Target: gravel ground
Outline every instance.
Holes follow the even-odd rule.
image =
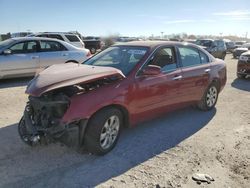
[[[216,108],[209,112],[202,112],[192,108],[188,108],[169,113],[164,117],[144,123],[132,129],[125,130],[121,136],[117,146],[112,152],[102,157],[98,157],[86,154],[80,154],[71,149],[59,144],[31,148],[22,143],[17,134],[17,124],[22,114],[27,98],[24,92],[28,79],[17,79],[0,81],[0,175],[0,187],[121,187],[219,187],[246,187],[250,186],[250,79],[244,80],[236,79],[236,60],[232,59],[231,55],[227,55],[226,60],[228,67],[228,81],[219,98]],[[211,184],[203,183],[199,185],[192,180],[192,173],[207,173],[215,179]]]

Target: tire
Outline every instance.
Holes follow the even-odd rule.
[[[96,49],[94,47],[90,49],[91,54],[95,54],[96,53]]]
[[[98,155],[103,155],[107,153],[112,150],[115,146],[119,137],[123,124],[122,119],[123,121],[123,117],[121,111],[115,108],[106,108],[96,113],[90,120],[87,127],[84,140],[84,144],[87,150],[88,151],[93,154]]]
[[[219,90],[218,87],[218,85],[214,83],[212,83],[207,89],[204,94],[201,100],[198,104],[198,108],[201,110],[205,111],[209,111],[209,110],[213,109],[217,102]]]
[[[239,74],[237,72],[237,77],[240,79],[244,79],[245,77],[245,75]]]
[[[18,132],[21,139],[24,143],[30,146],[32,146],[32,143],[29,138],[31,135],[31,133],[29,133],[26,127],[24,117],[22,117],[18,125]]]

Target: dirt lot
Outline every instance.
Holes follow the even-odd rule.
[[[17,123],[22,115],[27,97],[24,92],[28,79],[20,79],[1,81],[0,86],[0,181],[0,187],[127,187],[233,187],[249,187],[250,183],[250,79],[246,80],[236,79],[236,60],[232,59],[231,55],[227,55],[226,60],[228,67],[228,80],[225,88],[219,97],[216,109],[209,112],[202,112],[192,108],[188,108],[168,114],[164,117],[140,125],[135,128],[124,131],[116,148],[110,153],[103,157],[98,157],[86,154],[80,154],[60,144],[31,148],[22,143],[17,134]],[[216,180],[210,184],[204,183],[198,185],[192,179],[192,174],[197,172],[207,173]]]

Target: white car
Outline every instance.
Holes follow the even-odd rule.
[[[79,48],[85,48],[85,45],[83,41],[75,34],[70,33],[56,32],[43,32],[45,33],[41,33],[30,35],[31,36],[40,37],[53,38],[67,42]]]
[[[90,50],[86,49],[78,48],[68,43],[55,39],[44,38],[38,37],[21,37],[19,38],[14,38],[10,39],[0,42],[0,79],[16,77],[30,76],[35,75],[37,71],[41,70],[51,65],[56,64],[69,63],[67,62],[82,63],[91,56]]]

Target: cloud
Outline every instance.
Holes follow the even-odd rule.
[[[187,19],[184,19],[180,20],[174,20],[164,21],[165,24],[173,24],[186,23],[190,23],[195,22],[195,20]]]
[[[213,15],[220,16],[229,16],[233,17],[242,16],[246,16],[250,15],[250,11],[248,10],[233,10],[235,11],[221,12],[217,12],[213,13]]]
[[[217,16],[223,17],[222,18],[222,20],[224,20],[239,21],[250,20],[250,10],[233,10],[235,11],[222,12],[218,12],[212,13],[212,15]]]

